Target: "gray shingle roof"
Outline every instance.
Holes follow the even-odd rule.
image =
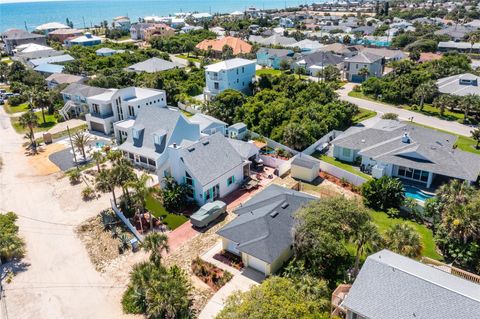
[[[78,83],[73,83],[69,85],[60,93],[65,94],[76,95],[80,96],[87,97],[98,95],[104,93],[108,91],[108,89],[90,86]]]
[[[349,309],[366,318],[373,319],[393,318],[398,319],[450,319],[454,318],[471,319],[480,319],[480,285],[474,283],[435,268],[386,250],[383,250],[368,257],[359,274],[342,304],[345,308]]]
[[[235,209],[235,213],[239,215],[232,221],[219,230],[217,234],[238,244],[237,249],[242,252],[255,257],[268,263],[272,263],[274,261],[293,244],[293,236],[292,232],[294,224],[294,213],[311,201],[316,199],[315,197],[276,185],[272,184],[254,196],[244,204]],[[278,212],[276,216],[270,216],[274,212]],[[289,205],[285,207],[285,202]]]
[[[480,95],[480,86],[479,88],[480,77],[477,76],[470,73],[465,73],[439,79],[436,83],[440,92],[442,93],[463,96],[470,94]],[[461,79],[462,80],[470,81],[470,83],[460,83]]]
[[[242,159],[246,160],[259,152],[259,148],[253,143],[245,142],[241,140],[233,139],[228,139],[229,143],[232,145],[242,158]]]
[[[166,147],[174,142],[179,144],[184,140],[188,140],[192,141],[197,140],[200,136],[199,126],[188,121],[181,112],[167,108],[161,107],[145,107],[140,109],[136,118],[135,123],[128,133],[127,140],[119,146],[120,150],[142,155],[152,159],[158,158],[164,151]],[[165,135],[161,145],[155,145],[154,140],[154,135]],[[132,130],[139,130],[141,133],[138,139],[133,139]]]
[[[8,40],[20,40],[42,38],[46,38],[46,36],[45,35],[41,35],[28,32],[24,30],[18,29],[10,29],[2,33],[2,37],[3,37]]]
[[[292,50],[284,49],[279,49],[265,48],[261,48],[256,52],[259,53],[265,53],[269,55],[270,56],[274,56],[280,58],[284,58],[288,56],[293,54],[293,52]]]
[[[189,118],[189,119],[192,123],[196,123],[200,125],[200,130],[203,131],[206,129],[213,127],[223,126],[227,127],[227,123],[208,115],[200,113],[198,113]]]
[[[273,34],[272,36],[265,38],[261,36],[257,36],[253,35],[249,37],[249,41],[258,43],[262,45],[279,45],[284,46],[296,43],[297,41],[293,38],[283,36],[279,34]]]
[[[144,72],[151,73],[168,70],[176,68],[182,68],[184,67],[180,64],[173,62],[154,57],[149,59],[135,64],[125,69],[129,71]]]
[[[222,134],[219,131],[218,133],[202,138],[197,142],[190,145],[180,151],[180,157],[189,172],[203,185],[205,185],[213,181],[243,164],[243,160],[241,156]]]
[[[341,56],[330,52],[319,51],[314,53],[302,55],[298,58],[296,62],[298,63],[302,61],[304,61],[307,68],[314,65],[322,65],[324,66],[333,65],[335,66],[342,63],[345,59]]]
[[[381,56],[367,52],[361,52],[356,55],[352,57],[345,59],[345,61],[353,63],[373,63],[382,59],[382,56]]]
[[[353,128],[346,131],[332,142],[335,146],[358,150],[360,155],[370,157],[378,161],[432,172],[438,174],[472,181],[476,180],[480,172],[480,156],[453,148],[457,138],[457,136],[422,127],[395,121],[383,120],[369,128]],[[408,143],[402,142],[402,136],[406,133],[409,138]]]

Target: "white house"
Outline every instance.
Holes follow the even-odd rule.
[[[166,95],[164,91],[160,90],[132,87],[120,89],[110,89],[100,94],[88,97],[87,101],[89,112],[86,116],[86,120],[90,131],[97,131],[108,135],[113,132],[113,123],[124,120],[134,118],[141,108],[154,107],[166,107]]]
[[[159,171],[159,178],[170,175],[174,177],[178,182],[188,184],[192,189],[192,198],[200,205],[217,199],[225,196],[238,188],[246,177],[250,176],[250,162],[258,156],[258,150],[253,143],[244,142],[236,140],[231,140],[227,138],[219,132],[218,133],[204,137],[195,142],[184,141],[182,144],[172,144],[168,146],[169,150],[169,160]]]
[[[461,151],[454,146],[458,137],[454,135],[415,125],[392,120],[381,120],[370,127],[353,127],[347,130],[332,141],[333,149],[333,156],[339,160],[352,163],[358,161],[367,172],[371,172],[372,176],[377,178],[386,175],[421,184],[428,188],[433,187],[449,179],[454,178],[475,182],[478,178],[480,171],[480,156],[472,153]]]
[[[215,64],[209,65],[205,67],[206,87],[204,90],[205,99],[209,100],[216,95],[228,89],[232,89],[247,93],[250,89],[250,85],[255,75],[256,62],[255,61],[239,58],[233,58],[235,59],[226,60]]]

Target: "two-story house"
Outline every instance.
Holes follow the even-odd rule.
[[[89,109],[87,102],[87,98],[93,96],[101,94],[109,90],[107,89],[94,87],[79,83],[73,83],[68,85],[65,89],[61,91],[64,103],[64,107],[58,113],[66,120],[73,116],[78,116],[85,113],[88,113]]]
[[[206,87],[204,90],[205,99],[208,100],[227,89],[232,89],[247,93],[250,91],[250,85],[255,75],[256,62],[255,61],[239,58],[232,59],[209,65],[205,67]]]
[[[86,120],[90,131],[97,131],[108,135],[113,132],[113,123],[129,119],[135,118],[138,112],[141,108],[158,107],[166,107],[166,95],[164,91],[160,90],[150,89],[135,87],[129,87],[121,89],[110,89],[100,94],[94,96],[90,96],[87,100],[90,113],[86,115]]]
[[[257,64],[263,66],[272,68],[277,70],[281,68],[282,64],[282,61],[286,61],[289,67],[292,60],[294,53],[292,50],[283,49],[261,48],[256,53],[257,60]]]
[[[361,52],[356,55],[345,59],[345,67],[346,77],[348,81],[353,82],[360,83],[371,77],[381,77],[383,73],[384,69],[384,61],[383,57],[371,53],[365,52]]]

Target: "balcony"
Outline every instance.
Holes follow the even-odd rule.
[[[93,117],[100,118],[100,119],[104,119],[109,118],[114,116],[113,112],[103,113],[92,112],[89,114]]]
[[[348,284],[340,284],[335,290],[332,294],[331,305],[332,309],[331,311],[331,315],[332,317],[345,315],[346,311],[341,305],[341,304],[347,295],[352,285]]]
[[[426,257],[422,257],[422,263],[429,265],[446,272],[451,274],[457,276],[475,283],[480,284],[480,276],[477,275],[466,271],[448,264]]]

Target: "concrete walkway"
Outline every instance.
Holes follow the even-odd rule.
[[[401,120],[409,120],[413,117],[413,122],[443,130],[457,134],[467,136],[471,136],[472,127],[453,121],[447,121],[438,118],[399,108],[395,106],[383,103],[348,96],[348,93],[352,91],[353,87],[357,84],[351,83],[347,83],[344,87],[340,88],[337,92],[342,100],[350,102],[357,105],[362,108],[378,112],[382,114],[387,113],[396,113]]]
[[[250,290],[252,286],[257,285],[265,279],[263,274],[250,268],[246,268],[240,271],[221,262],[213,258],[213,256],[222,250],[222,243],[219,242],[207,252],[199,257],[202,259],[213,264],[221,269],[229,271],[234,277],[219,290],[212,297],[199,315],[199,319],[210,319],[215,318],[224,307],[225,302],[229,296],[236,292],[244,292]]]

